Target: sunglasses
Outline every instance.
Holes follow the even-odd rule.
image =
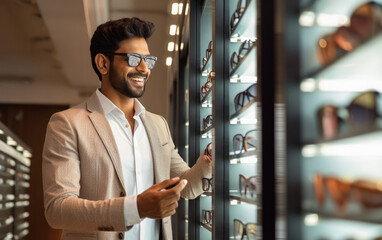
[[[204,151],[204,155],[212,157],[212,143],[209,143],[206,147]]]
[[[213,116],[211,115],[209,115],[205,118],[203,118],[203,128],[204,130],[210,127],[211,125],[212,127],[213,121]]]
[[[202,178],[202,187],[203,191],[209,191],[210,187],[212,188],[212,178]]]
[[[336,177],[332,176],[323,176],[319,173],[316,173],[313,178],[315,195],[319,206],[324,206],[325,202],[325,188],[329,194],[329,195],[335,204],[339,212],[344,212],[346,206],[348,202],[352,199],[361,204],[367,208],[382,208],[382,191],[380,188],[380,182],[376,182],[365,180],[358,180],[351,182],[342,180]]]
[[[246,40],[240,45],[238,53],[235,51],[231,56],[230,64],[232,69],[236,68],[237,66],[244,57],[252,47],[254,45],[254,41],[250,40]]]
[[[208,45],[208,48],[206,50],[206,57],[203,58],[203,66],[205,66],[206,65],[208,60],[212,53],[213,49],[213,41],[211,40]]]
[[[329,139],[335,137],[340,131],[340,126],[342,122],[347,122],[352,129],[356,129],[364,127],[369,125],[373,125],[380,116],[377,109],[380,109],[382,101],[382,96],[379,92],[373,91],[369,91],[360,94],[354,98],[348,106],[344,108],[341,108],[330,104],[324,105],[317,111],[318,122],[319,124],[320,133],[324,138]],[[340,118],[340,113],[344,113],[343,112],[347,113],[347,118]]]
[[[208,76],[207,81],[201,88],[201,95],[203,99],[208,94],[210,90],[210,89],[212,86],[213,82],[215,79],[215,72],[213,71],[211,71]]]
[[[234,99],[235,107],[235,111],[237,112],[240,110],[247,104],[256,97],[256,89],[257,85],[255,84],[253,84],[246,89],[246,90],[241,92],[236,95]]]
[[[205,224],[211,225],[212,224],[213,214],[212,210],[202,210],[202,223]]]
[[[250,151],[251,150],[255,150],[256,148],[256,131],[254,130],[250,130],[243,136],[242,134],[238,134],[234,135],[233,140],[233,147],[234,155],[238,155],[242,153],[243,151],[246,152]]]
[[[240,195],[242,196],[246,196],[247,192],[247,190],[248,188],[251,196],[252,197],[253,197],[255,193],[256,187],[256,177],[254,176],[250,176],[252,177],[247,178],[241,174],[239,176],[239,185]]]
[[[255,223],[249,223],[245,224],[241,221],[237,219],[234,219],[234,239],[237,240],[244,240],[245,235],[247,238],[245,239],[250,240],[256,240],[256,227]]]
[[[249,4],[250,0],[245,0],[245,2],[241,0],[239,0],[237,6],[236,10],[235,11],[231,17],[231,21],[230,25],[231,29],[231,33],[232,33],[240,20]]]
[[[140,65],[142,60],[143,58],[148,68],[148,69],[152,70],[155,66],[156,60],[157,62],[157,57],[149,55],[143,55],[135,53],[115,53],[115,52],[111,54],[115,55],[126,56],[127,58],[127,62],[130,67],[136,67]]]

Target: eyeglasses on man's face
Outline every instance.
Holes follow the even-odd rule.
[[[127,62],[130,67],[136,67],[140,65],[142,60],[142,58],[145,62],[148,69],[152,70],[155,66],[157,59],[157,57],[149,55],[143,55],[135,53],[115,53],[114,51],[113,55],[127,56]]]

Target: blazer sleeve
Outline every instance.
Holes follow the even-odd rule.
[[[66,116],[64,111],[53,115],[48,123],[43,152],[42,167],[45,215],[48,222],[53,228],[62,229],[88,231],[106,230],[111,231],[126,231],[124,220],[123,210],[124,198],[120,197],[106,200],[93,201],[80,198],[80,181],[81,177],[80,162],[78,150],[78,140],[76,131]]]
[[[191,168],[188,166],[175,149],[175,145],[174,145],[168,125],[165,119],[162,117],[167,131],[168,141],[170,145],[171,151],[171,164],[170,177],[172,178],[178,176],[183,179],[187,179],[188,183],[184,189],[181,193],[181,197],[188,199],[193,199],[197,197],[203,193],[202,184],[202,178],[206,177],[207,178],[211,178],[212,166],[203,158],[203,152],[201,153],[196,162]]]

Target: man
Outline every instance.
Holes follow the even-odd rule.
[[[53,228],[63,229],[62,239],[126,239],[131,240],[172,239],[171,220],[170,216],[174,214],[180,196],[190,199],[194,198],[202,193],[202,177],[210,177],[212,157],[202,154],[192,168],[188,167],[175,150],[165,118],[146,111],[137,98],[143,95],[147,81],[156,61],[156,57],[151,56],[146,41],[154,31],[154,24],[135,18],[125,18],[119,20],[106,22],[97,28],[92,38],[90,48],[93,67],[101,82],[101,87],[85,102],[75,107],[53,115],[48,125],[43,153],[43,179],[45,214],[48,222]]]

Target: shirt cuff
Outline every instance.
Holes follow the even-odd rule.
[[[135,195],[136,196],[131,196],[125,197],[124,204],[124,218],[126,226],[131,226],[140,223],[143,219],[140,218],[137,205],[137,196]]]

